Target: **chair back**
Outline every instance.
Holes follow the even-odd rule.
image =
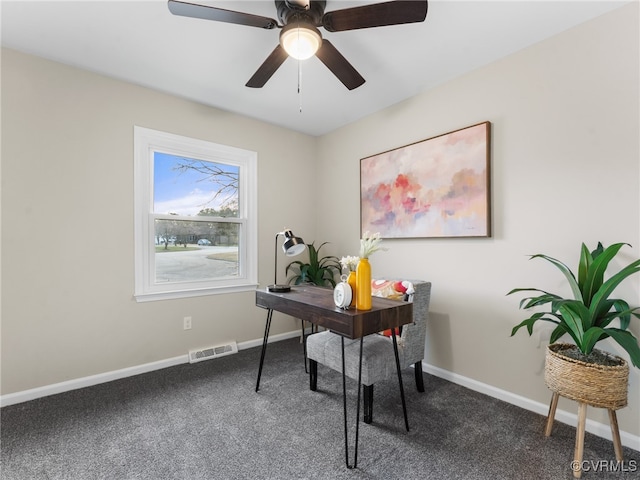
[[[426,339],[426,330],[429,313],[429,309],[431,288],[432,283],[420,280],[411,280],[415,291],[413,295],[413,323],[403,326],[401,338],[401,342],[403,353],[403,362],[405,366],[413,364],[420,361],[424,358]]]

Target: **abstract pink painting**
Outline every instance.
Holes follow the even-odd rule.
[[[361,186],[361,232],[379,232],[383,238],[452,237],[490,237],[490,121],[475,125],[362,159],[360,164]]]

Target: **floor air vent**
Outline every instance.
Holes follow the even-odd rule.
[[[205,349],[189,351],[189,359],[190,363],[196,363],[202,361],[227,355],[237,353],[238,351],[237,344],[234,340],[232,343],[218,346],[203,348]]]

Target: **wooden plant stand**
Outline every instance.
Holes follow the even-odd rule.
[[[553,344],[548,346],[545,361],[545,382],[547,386],[553,393],[545,429],[545,436],[551,436],[558,399],[562,396],[578,402],[578,420],[574,453],[574,460],[572,464],[573,476],[577,478],[581,478],[587,408],[588,405],[599,408],[606,408],[608,412],[616,460],[621,463],[623,459],[622,447],[617,419],[616,410],[627,405],[627,397],[629,366],[625,360],[619,357],[611,356],[619,364],[609,366],[587,363],[562,355],[563,350],[574,347],[569,344]]]
[[[588,404],[584,402],[579,402],[578,415],[578,421],[574,453],[573,474],[574,478],[580,478],[582,474],[581,464],[583,459],[585,430],[587,407]],[[616,413],[615,409],[607,409],[608,411],[616,459],[619,463],[624,460],[622,451],[622,447]],[[545,436],[551,436],[558,401],[560,394],[554,391],[551,401],[545,429]]]

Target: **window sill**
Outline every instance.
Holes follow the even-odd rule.
[[[259,284],[251,284],[237,285],[224,287],[208,288],[193,290],[186,290],[163,292],[147,293],[135,294],[134,297],[137,303],[166,300],[194,297],[212,295],[236,293],[242,292],[255,291]]]

